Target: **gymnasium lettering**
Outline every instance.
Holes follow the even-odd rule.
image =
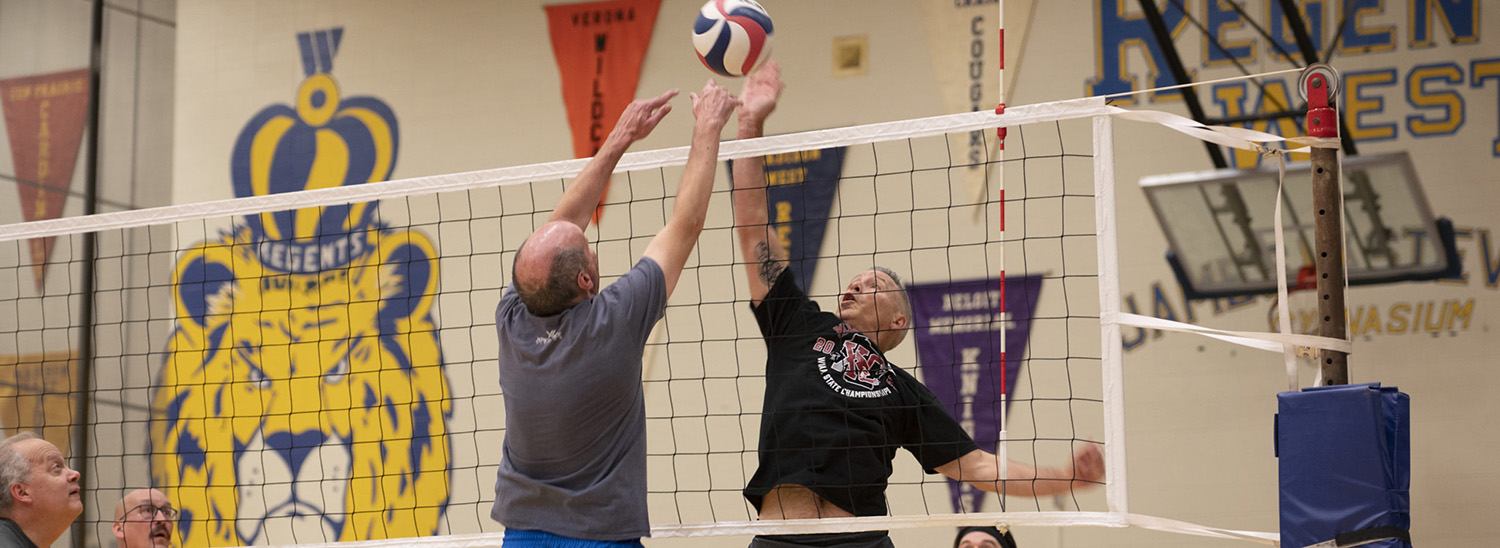
[[[1430,336],[1456,336],[1473,328],[1477,300],[1473,297],[1405,299],[1392,302],[1370,303],[1373,299],[1356,297],[1349,299],[1346,321],[1352,335],[1369,341],[1377,336],[1426,334]],[[1275,296],[1253,296],[1189,301],[1183,296],[1175,281],[1158,281],[1151,282],[1148,291],[1124,293],[1122,308],[1126,312],[1198,325],[1200,317],[1213,318],[1250,309],[1266,311],[1266,331],[1276,331]],[[1468,286],[1478,278],[1478,285],[1488,290],[1500,290],[1500,235],[1490,228],[1455,227],[1455,241],[1461,262],[1465,265],[1463,273],[1453,278],[1421,283],[1433,289],[1456,286]],[[1311,302],[1301,303],[1294,293],[1291,319],[1293,332],[1315,333],[1317,316],[1316,305]],[[1162,331],[1128,327],[1122,330],[1122,343],[1126,351],[1136,350],[1163,336]],[[1420,229],[1403,229],[1403,233],[1421,235]]]
[[[1353,306],[1346,310],[1346,322],[1353,336],[1361,336],[1366,340],[1372,339],[1374,335],[1427,333],[1435,337],[1446,332],[1449,336],[1456,336],[1458,331],[1469,330],[1475,305],[1475,298],[1417,301],[1405,301],[1382,306]],[[1292,330],[1297,333],[1316,333],[1318,320],[1316,308],[1294,308],[1291,315]]]
[[[1425,138],[1452,135],[1464,128],[1470,102],[1500,102],[1500,57],[1479,57],[1480,29],[1480,0],[1298,0],[1312,45],[1320,52],[1338,35],[1335,58],[1343,76],[1342,90],[1350,136],[1359,141],[1381,141],[1403,136]],[[1162,17],[1194,81],[1237,73],[1233,65],[1301,57],[1277,0],[1241,2],[1249,18],[1224,3],[1211,0],[1199,2],[1160,2]],[[1136,0],[1096,0],[1096,73],[1084,84],[1089,95],[1115,94],[1176,84]],[[1297,103],[1296,75],[1266,78],[1262,88],[1246,82],[1217,83],[1201,93],[1211,116],[1228,117],[1283,110]],[[1251,128],[1282,135],[1298,132],[1299,122],[1286,119],[1246,124]],[[1399,50],[1433,61],[1390,65],[1385,54]],[[1480,125],[1492,140],[1485,152],[1500,158],[1500,133],[1492,122]],[[1237,153],[1231,162],[1234,167],[1251,167],[1260,161],[1255,154]],[[1150,102],[1181,100],[1179,92],[1169,91],[1145,95]],[[1446,55],[1417,55],[1440,45],[1452,50]],[[1270,41],[1254,30],[1253,25],[1265,25]],[[1118,103],[1131,104],[1134,95],[1117,99]]]

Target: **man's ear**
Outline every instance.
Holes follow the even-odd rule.
[[[28,503],[33,502],[29,494],[29,486],[20,482],[15,482],[10,485],[11,495],[13,500],[19,502],[23,501]]]
[[[113,534],[121,546],[124,546],[125,534],[123,530],[123,521],[116,521],[112,527]]]
[[[577,284],[581,291],[586,295],[591,293],[597,281],[592,278],[587,269],[580,269],[580,270],[577,276]]]
[[[901,330],[905,329],[908,323],[908,319],[907,316],[899,313],[891,321],[889,327],[894,330]]]

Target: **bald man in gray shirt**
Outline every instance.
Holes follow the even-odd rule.
[[[506,431],[492,517],[507,527],[503,543],[509,548],[540,546],[640,546],[640,538],[650,535],[646,504],[646,454],[644,399],[641,383],[643,349],[653,325],[662,317],[667,301],[702,230],[715,174],[720,134],[739,100],[711,81],[692,100],[695,123],[691,147],[672,215],[633,268],[601,292],[597,257],[583,232],[614,168],[629,145],[649,134],[670,109],[675,90],[628,106],[600,150],[565,193],[548,223],[536,230],[516,253],[511,284],[497,306],[500,380],[506,411]]]

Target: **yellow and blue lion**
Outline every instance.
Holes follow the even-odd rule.
[[[181,510],[178,522],[184,547],[413,537],[436,534],[449,498],[449,390],[432,308],[438,285],[438,256],[432,242],[420,232],[388,229],[375,220],[376,202],[308,208],[248,216],[217,238],[194,245],[179,256],[172,287],[177,319],[159,387],[154,395],[151,428],[153,481]],[[236,195],[249,196],[382,181],[394,170],[398,136],[395,117],[382,101],[368,97],[341,98],[326,69],[341,32],[336,29],[299,36],[314,59],[294,106],[272,105],[253,118],[240,134],[231,168]]]

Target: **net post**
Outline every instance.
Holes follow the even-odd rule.
[[[1005,112],[1005,81],[1004,77],[1005,59],[1004,2],[996,2],[998,36],[997,41],[998,53],[997,76],[997,89],[998,101],[995,113],[1002,116]],[[998,150],[1004,151],[1008,130],[1005,126],[997,129]]]
[[[1344,250],[1343,243],[1343,209],[1338,149],[1314,146],[1311,151],[1312,189],[1315,215],[1315,235],[1319,330],[1319,336],[1340,339],[1346,339]],[[1300,83],[1308,103],[1307,130],[1309,137],[1338,138],[1336,99],[1338,73],[1325,64],[1312,64],[1304,71]],[[1342,385],[1348,383],[1347,353],[1324,349],[1319,351],[1322,385]]]
[[[1094,182],[1101,334],[1101,367],[1103,376],[1105,459],[1105,491],[1107,507],[1111,513],[1128,514],[1125,447],[1122,359],[1123,348],[1119,324],[1114,320],[1121,311],[1121,304],[1118,271],[1118,247],[1115,212],[1115,190],[1113,152],[1113,118],[1109,116],[1094,116],[1093,124]]]

